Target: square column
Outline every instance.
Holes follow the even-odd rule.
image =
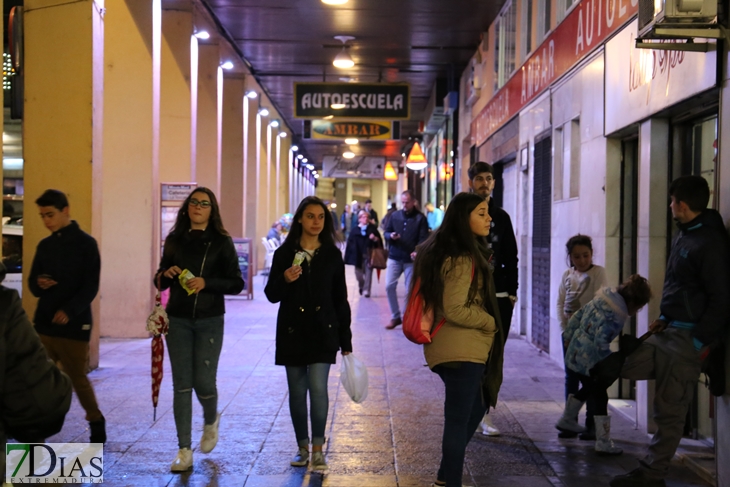
[[[104,108],[102,177],[97,183],[101,189],[99,194],[102,225],[101,229],[100,250],[102,256],[100,326],[102,336],[131,338],[148,336],[144,324],[152,307],[154,294],[151,277],[159,262],[159,246],[150,243],[159,241],[159,140],[161,9],[159,0],[151,2],[130,2],[123,0],[107,0],[105,17]]]
[[[195,162],[196,131],[197,77],[198,69],[197,65],[198,53],[197,39],[193,37],[193,11],[171,10],[162,11],[161,77],[160,120],[160,182],[190,182],[196,177]]]
[[[47,189],[52,188],[62,191],[68,196],[72,218],[77,221],[82,229],[101,240],[101,205],[102,149],[101,141],[103,118],[104,35],[103,20],[95,2],[83,0],[61,4],[52,0],[29,0],[25,2],[24,23],[24,49],[25,95],[23,129],[24,183],[25,189],[23,254],[26,263],[32,263],[38,242],[49,235],[40,218],[34,201]],[[91,350],[91,367],[98,366],[99,300],[98,295],[92,307],[94,325],[92,329]],[[28,315],[33,317],[37,301],[26,287],[30,265],[25,265],[23,304]]]
[[[247,97],[243,99],[243,131],[244,145],[243,149],[244,165],[243,169],[244,175],[244,205],[243,209],[244,227],[244,236],[256,240],[256,234],[258,214],[256,210],[258,189],[259,188],[257,155],[258,151],[257,126],[257,112],[258,106],[257,102]],[[259,240],[253,243],[257,257],[263,250]]]
[[[722,61],[722,78],[720,94],[720,103],[718,127],[718,138],[719,176],[717,201],[719,210],[724,220],[726,229],[728,228],[730,221],[730,51],[725,50]],[[717,433],[730,429],[730,394],[726,394],[721,397],[715,399],[716,421],[715,445],[716,451],[715,457],[717,476],[717,485],[730,485],[730,463],[724,460],[730,457],[730,435]],[[727,387],[730,392],[730,360],[726,360],[726,375]],[[730,357],[730,340],[726,340],[726,357]]]
[[[220,60],[219,46],[215,44],[198,44],[198,71],[196,76],[198,80],[197,91],[197,120],[196,125],[195,180],[199,185],[207,187],[220,197],[221,175],[221,143],[223,76]]]
[[[666,263],[669,171],[669,157],[667,140],[670,140],[668,121],[663,119],[650,119],[640,125],[639,140],[638,208],[637,233],[637,272],[647,278],[654,292],[655,298],[637,314],[637,336],[644,334],[648,329],[649,324],[660,316],[660,298],[664,280]],[[638,381],[636,387],[637,422],[640,428],[652,433],[656,428],[651,416],[654,391],[654,384],[647,381]]]
[[[222,217],[225,227],[232,236],[241,238],[245,236],[244,225],[245,195],[244,158],[244,107],[245,79],[241,77],[234,77],[224,76],[223,83],[221,147],[221,187],[219,196]]]
[[[255,207],[257,211],[255,239],[254,243],[261,251],[257,253],[257,269],[263,268],[265,256],[264,249],[261,242],[261,238],[266,236],[273,221],[271,220],[270,195],[270,173],[269,154],[268,149],[270,145],[267,135],[270,129],[268,126],[268,117],[263,117],[257,114],[256,119],[256,135],[254,141],[256,145],[257,186],[256,200]]]

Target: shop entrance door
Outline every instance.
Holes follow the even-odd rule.
[[[534,152],[533,220],[532,259],[532,341],[534,345],[546,352],[550,351],[550,244],[551,239],[552,163],[552,138],[548,136],[535,143]]]
[[[620,217],[619,238],[620,242],[619,251],[619,282],[622,282],[637,271],[637,232],[638,210],[638,140],[637,135],[622,141],[622,150],[620,184],[620,200],[619,205]],[[609,391],[608,397],[635,400],[635,381],[620,378]],[[636,317],[632,316],[624,325],[623,333],[636,337]]]

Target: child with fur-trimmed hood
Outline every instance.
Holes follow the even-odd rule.
[[[636,273],[618,287],[601,289],[591,301],[572,316],[562,336],[566,350],[565,365],[579,375],[582,388],[575,394],[569,395],[563,415],[555,427],[561,431],[578,433],[584,430],[576,420],[582,406],[589,397],[593,396],[596,410],[595,414],[596,436],[595,450],[598,454],[609,455],[620,455],[622,450],[614,446],[610,438],[610,418],[607,413],[608,397],[605,384],[600,385],[590,377],[590,370],[599,362],[611,354],[610,344],[621,332],[627,318],[633,315],[647,303],[651,297],[651,291],[647,280]]]

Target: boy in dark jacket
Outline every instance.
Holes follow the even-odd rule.
[[[385,329],[393,329],[402,323],[401,313],[396,292],[398,280],[401,274],[405,274],[405,285],[407,292],[410,287],[410,281],[413,270],[413,259],[415,255],[416,246],[425,241],[428,236],[428,224],[425,216],[415,206],[416,201],[411,191],[402,192],[401,199],[404,209],[392,213],[388,221],[384,234],[386,240],[389,244],[389,253],[386,274],[386,288],[389,304],[393,317]]]
[[[68,201],[65,194],[57,190],[48,189],[36,201],[42,220],[51,234],[38,244],[28,280],[29,291],[39,298],[34,319],[35,327],[50,358],[55,362],[60,362],[64,371],[70,377],[79,401],[86,412],[86,419],[89,423],[91,432],[90,443],[106,443],[105,419],[99,408],[92,385],[86,376],[92,323],[91,304],[98,292],[100,273],[100,257],[97,244],[93,237],[82,231],[76,221],[71,220]]]
[[[621,377],[637,380],[655,379],[654,419],[658,427],[649,446],[649,453],[640,463],[640,467],[627,474],[616,477],[609,483],[613,487],[662,487],[670,464],[681,439],[687,413],[701,369],[701,363],[711,349],[720,347],[730,319],[730,243],[720,215],[716,210],[707,209],[710,193],[707,181],[698,176],[684,176],[674,180],[669,189],[671,200],[670,209],[680,231],[673,240],[666,271],[659,317],[648,327],[655,333],[628,358],[621,372]]]

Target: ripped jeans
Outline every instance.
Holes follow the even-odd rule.
[[[224,317],[222,316],[198,319],[170,317],[169,333],[166,338],[172,373],[174,391],[173,408],[178,438],[179,448],[191,448],[192,393],[194,389],[200,403],[203,407],[205,424],[213,424],[216,420],[218,400],[216,382],[217,369],[223,341]]]

